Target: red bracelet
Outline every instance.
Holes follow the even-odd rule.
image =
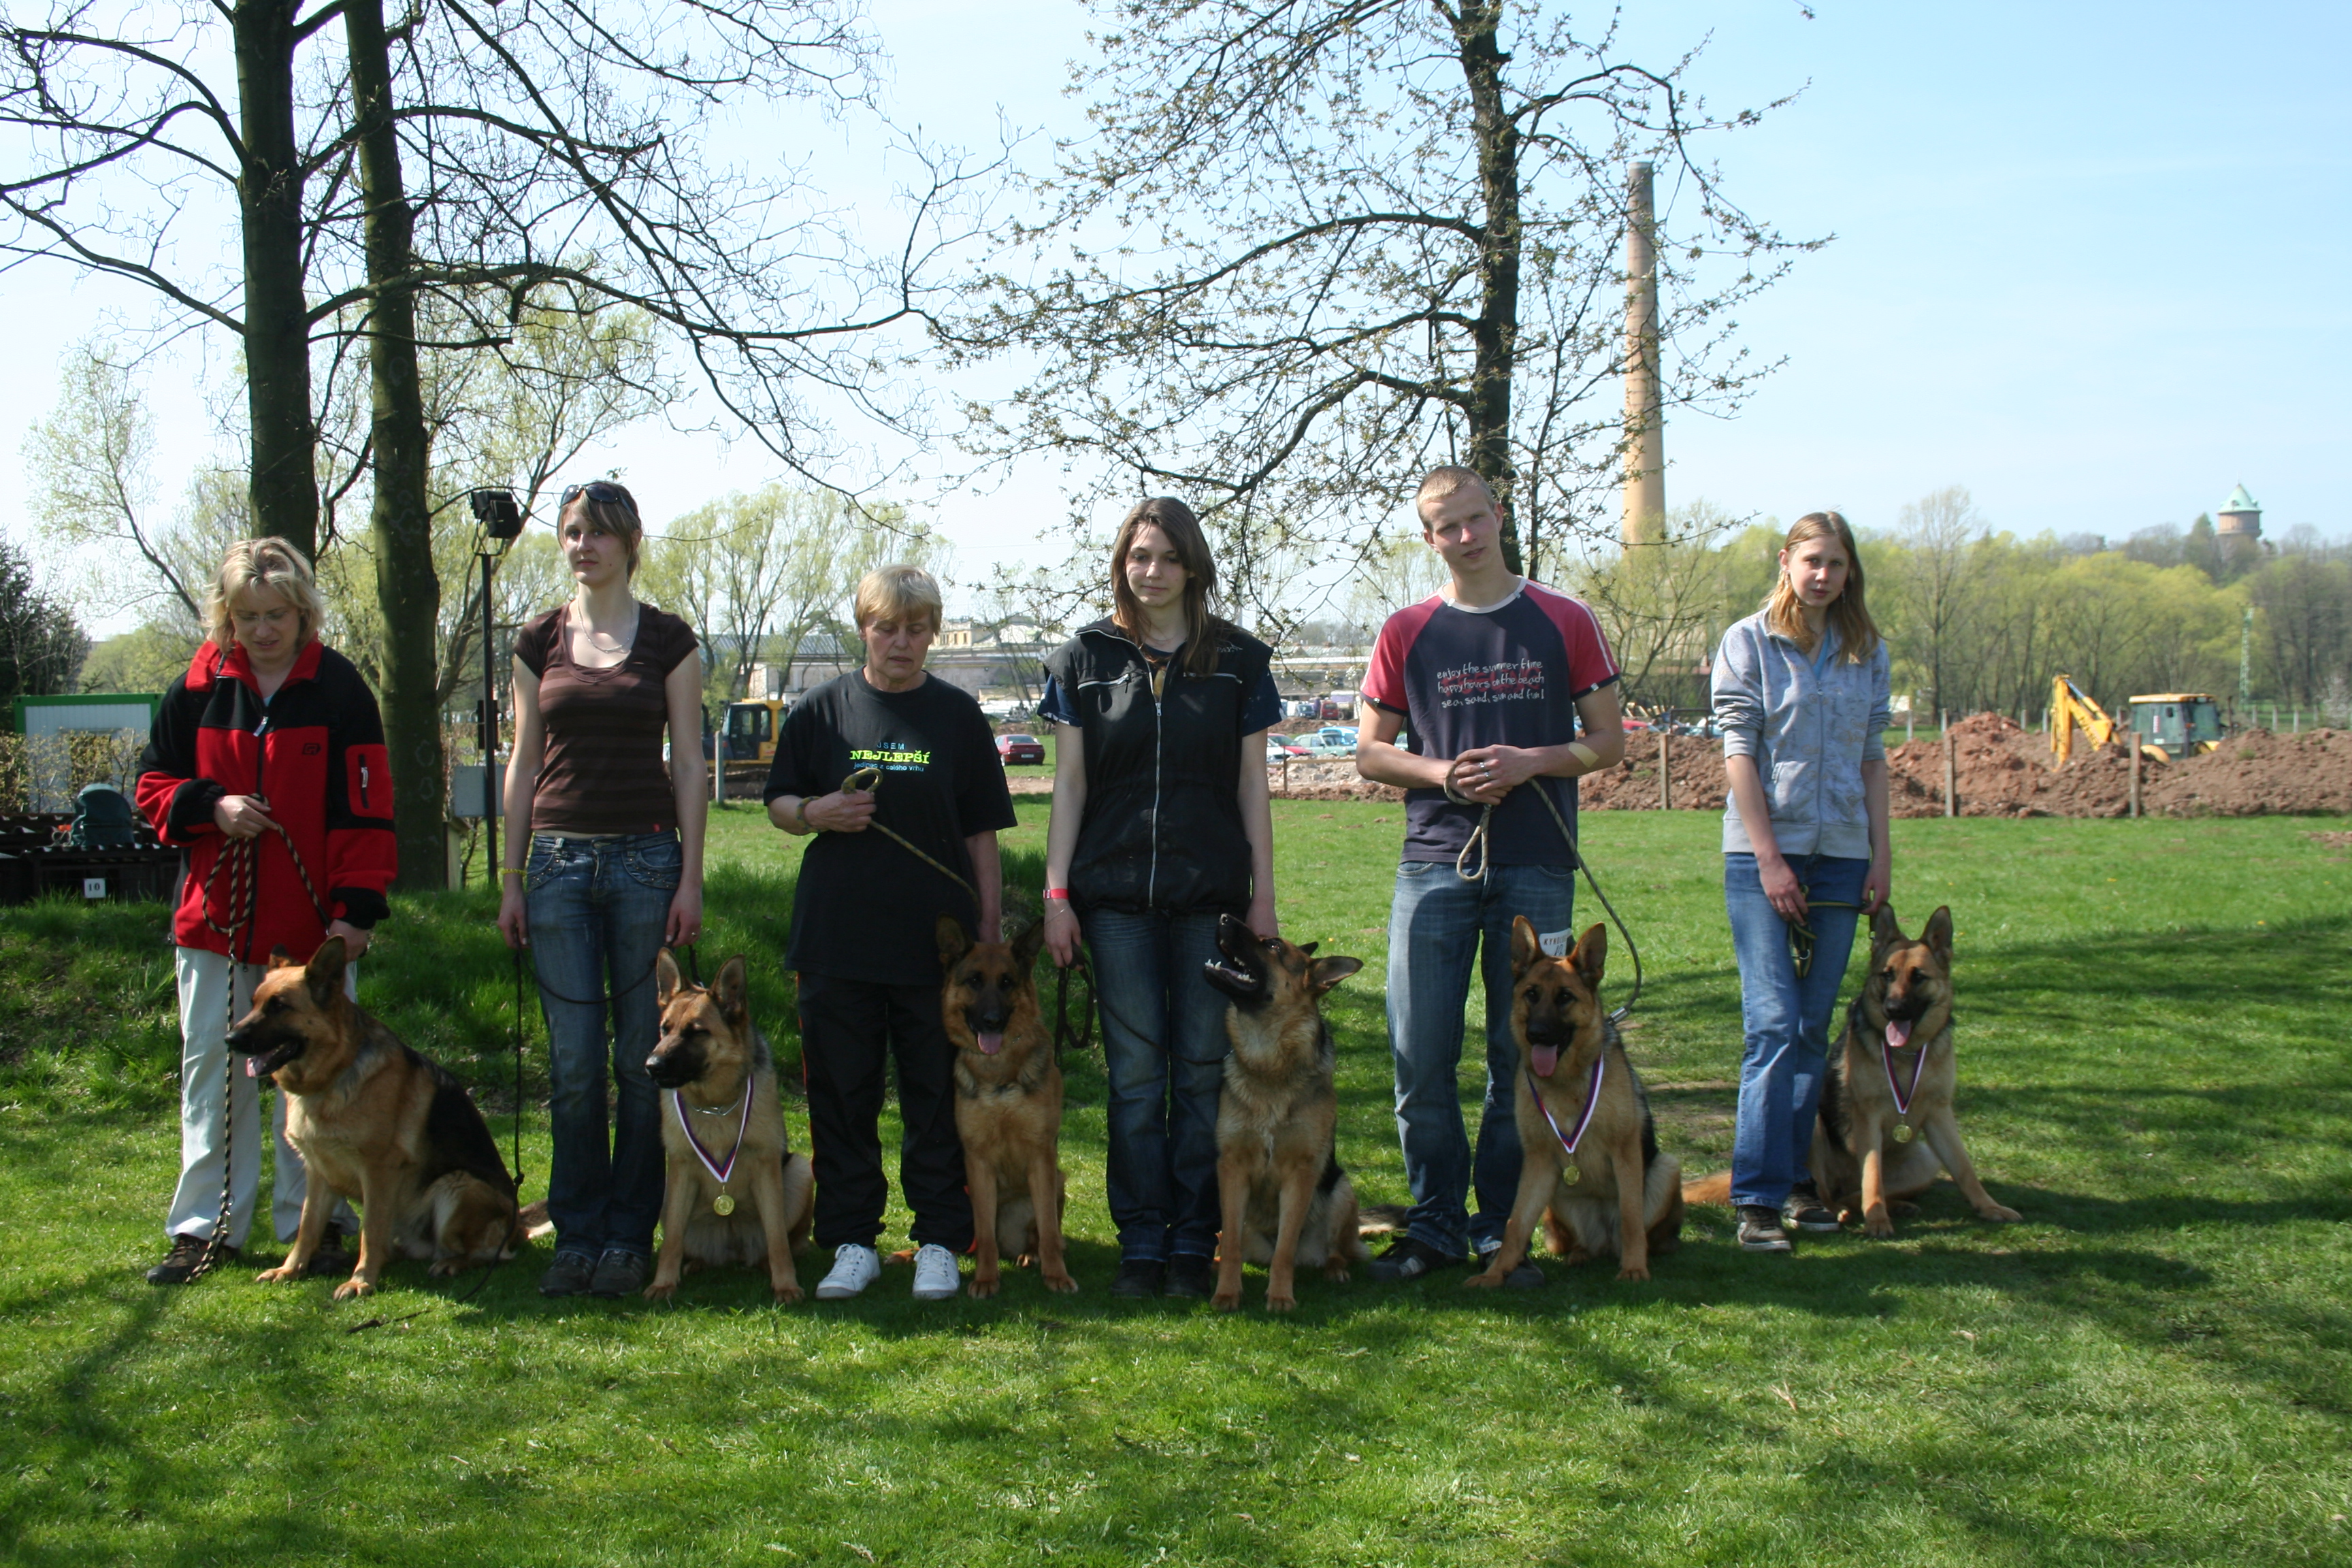
[[[1068,900],[1071,896],[1068,888],[1048,888],[1045,892],[1045,899],[1051,900]]]

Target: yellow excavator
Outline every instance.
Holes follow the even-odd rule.
[[[2219,705],[2211,695],[2189,692],[2133,696],[2122,720],[2113,718],[2063,674],[2054,677],[2051,702],[2051,745],[2062,767],[2070,759],[2074,730],[2079,728],[2096,749],[2127,732],[2149,759],[2160,761],[2217,749],[2221,739]]]

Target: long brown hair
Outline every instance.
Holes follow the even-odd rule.
[[[1216,612],[1216,568],[1201,525],[1189,506],[1175,498],[1157,497],[1139,502],[1123,520],[1111,551],[1113,619],[1123,633],[1141,646],[1146,624],[1141,606],[1128,584],[1123,564],[1137,532],[1146,525],[1157,527],[1169,538],[1187,575],[1181,599],[1189,634],[1184,667],[1192,675],[1204,676],[1215,672],[1223,634],[1231,627]]]
[[[1866,607],[1863,565],[1849,523],[1836,511],[1819,511],[1803,516],[1790,528],[1782,546],[1783,554],[1807,541],[1826,536],[1833,538],[1848,556],[1849,573],[1844,588],[1826,611],[1838,632],[1843,658],[1859,665],[1874,656],[1881,637]],[[1806,623],[1800,600],[1783,567],[1765,605],[1769,627],[1811,654],[1815,646],[1814,636]]]

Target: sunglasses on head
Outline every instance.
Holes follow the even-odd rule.
[[[603,480],[593,480],[585,483],[568,486],[560,494],[557,510],[559,514],[572,504],[574,500],[583,496],[592,501],[601,504],[618,504],[626,508],[633,517],[638,515],[634,498],[626,489],[615,483]]]

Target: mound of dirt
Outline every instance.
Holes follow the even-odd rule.
[[[1358,773],[1352,758],[1293,759],[1286,763],[1267,768],[1270,792],[1275,798],[1325,801],[1355,800],[1402,801],[1404,790],[1366,780]]]
[[[1629,733],[1625,757],[1617,766],[1581,778],[1579,786],[1580,809],[1656,810],[1660,805],[1659,742],[1656,734],[1638,731]],[[1666,763],[1672,809],[1721,811],[1728,790],[1720,742],[1696,736],[1668,736]]]

